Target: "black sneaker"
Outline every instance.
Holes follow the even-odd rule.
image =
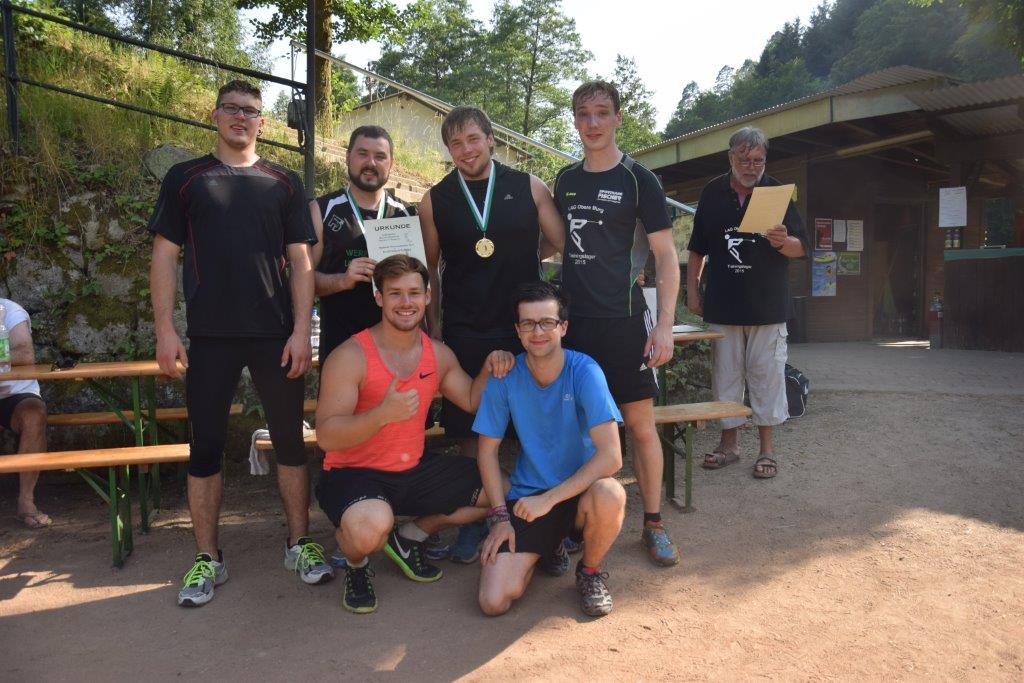
[[[384,549],[385,553],[394,561],[409,579],[419,582],[433,582],[442,578],[443,574],[441,569],[433,565],[427,564],[423,558],[422,549],[422,544],[399,535],[395,529],[391,531]]]
[[[358,614],[372,613],[377,607],[377,601],[370,577],[374,576],[369,564],[359,568],[345,567],[346,573],[345,588],[343,600],[343,607],[348,611]]]
[[[582,611],[589,616],[603,616],[611,612],[613,604],[612,598],[605,582],[608,577],[608,572],[600,572],[593,574],[582,573],[582,560],[577,564],[575,574],[577,588],[580,595],[580,603]]]
[[[564,575],[569,571],[570,565],[570,559],[564,541],[559,543],[555,550],[549,556],[540,558],[538,562],[538,566],[542,572],[554,577],[559,577]]]

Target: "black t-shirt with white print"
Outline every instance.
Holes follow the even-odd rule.
[[[354,258],[369,256],[366,239],[354,215],[346,192],[343,188],[337,191],[317,198],[323,222],[323,252],[317,268],[318,272],[330,274],[345,273]],[[321,336],[319,350],[320,358],[325,359],[332,350],[353,335],[381,321],[381,310],[374,300],[372,286],[369,282],[359,282],[354,288],[320,297]],[[414,209],[400,200],[386,194],[383,200],[386,204],[384,218],[404,217],[415,215]],[[376,219],[377,213],[376,207],[359,207],[364,221]]]
[[[621,318],[642,314],[646,309],[642,291],[635,281],[645,264],[650,251],[647,235],[671,227],[662,186],[653,173],[624,154],[619,163],[608,171],[586,172],[582,161],[562,169],[557,176],[554,187],[554,200],[566,224],[566,238],[562,269],[562,284],[570,296],[572,316],[592,318]]]
[[[284,338],[292,335],[293,319],[289,287],[285,269],[288,244],[317,242],[301,180],[293,171],[263,159],[248,167],[234,167],[225,164],[211,154],[172,166],[165,177],[147,229],[184,248],[183,279],[188,336]]]
[[[707,285],[704,303],[704,320],[710,323],[745,326],[783,323],[788,319],[791,307],[788,280],[788,258],[772,247],[763,235],[737,232],[749,202],[749,197],[741,207],[738,196],[730,183],[730,172],[711,180],[701,192],[688,250],[708,257],[706,268]],[[798,238],[804,245],[805,253],[809,253],[808,237],[801,216],[791,200],[783,222],[789,234]],[[765,174],[758,184],[762,186],[778,186],[781,182]]]

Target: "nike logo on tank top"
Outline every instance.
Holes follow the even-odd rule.
[[[364,468],[382,471],[399,472],[413,468],[420,462],[424,448],[425,430],[424,425],[432,400],[439,388],[436,358],[430,338],[421,331],[420,336],[422,351],[420,362],[406,378],[399,378],[396,389],[401,392],[415,389],[419,395],[419,410],[407,420],[387,424],[370,439],[351,448],[326,452],[323,466],[325,470],[344,468]],[[366,364],[366,372],[353,415],[362,414],[380,405],[394,376],[381,357],[368,328],[353,336],[362,349]]]

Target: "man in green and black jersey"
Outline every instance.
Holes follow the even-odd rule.
[[[633,461],[644,509],[643,542],[653,563],[669,566],[678,563],[679,555],[662,524],[660,513],[663,453],[654,422],[653,401],[658,392],[654,369],[670,360],[673,352],[672,328],[679,285],[679,267],[663,190],[655,175],[620,151],[614,138],[622,120],[619,95],[613,85],[594,80],[579,86],[572,98],[574,121],[584,149],[584,160],[560,170],[555,182],[554,199],[567,228],[563,257],[562,284],[572,300],[572,312],[564,345],[592,356],[602,368],[632,440]],[[637,278],[651,252],[656,264],[657,323],[647,309]]]

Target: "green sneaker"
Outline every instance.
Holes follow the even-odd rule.
[[[419,582],[433,582],[442,578],[443,574],[442,570],[425,562],[422,553],[422,544],[399,535],[395,529],[391,531],[384,549],[385,553],[398,565],[407,578]]]
[[[346,565],[346,572],[345,589],[343,599],[343,606],[347,611],[358,614],[372,613],[377,607],[377,599],[370,578],[374,575],[368,563],[364,566],[357,569]]]
[[[178,594],[177,605],[185,607],[197,607],[205,604],[213,598],[215,586],[220,585],[227,581],[228,575],[224,561],[215,561],[208,553],[198,553],[195,558],[193,566],[184,576],[181,589]]]
[[[334,568],[327,562],[324,552],[323,546],[312,541],[309,537],[303,536],[298,539],[296,544],[285,550],[285,566],[288,570],[297,571],[301,580],[306,584],[313,585],[325,583],[334,578]]]

